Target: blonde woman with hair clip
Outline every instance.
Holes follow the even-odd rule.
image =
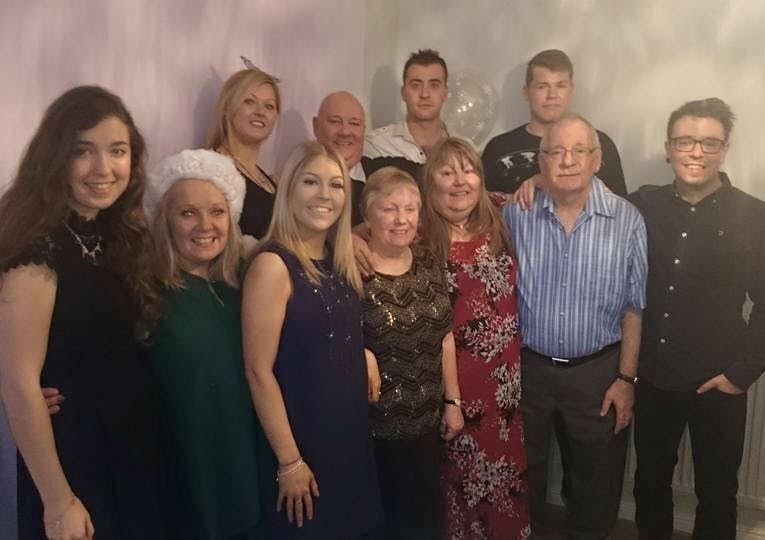
[[[342,156],[315,141],[297,147],[284,164],[270,228],[247,272],[244,282],[242,320],[245,367],[253,401],[275,460],[272,477],[264,479],[264,484],[279,487],[267,507],[271,539],[359,539],[379,521],[381,512],[367,414],[367,371],[363,351],[360,298],[362,282],[354,261],[351,239],[351,186]]]
[[[179,501],[176,520],[184,538],[232,540],[254,539],[260,512],[256,455],[257,421],[242,368],[239,274],[241,264],[242,240],[237,224],[245,195],[245,181],[229,158],[212,150],[184,150],[162,160],[148,176],[144,207],[152,226],[157,279],[164,288],[162,315],[152,329],[148,356],[163,395],[170,453],[176,466]]]
[[[206,146],[232,158],[238,170],[246,179],[246,192],[239,224],[243,234],[260,239],[266,232],[272,216],[276,187],[275,181],[258,165],[261,148],[272,132],[277,122],[281,106],[278,79],[246,62],[249,68],[234,73],[223,85],[216,104]]]

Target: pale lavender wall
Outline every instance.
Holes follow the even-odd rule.
[[[341,87],[362,95],[364,88],[364,39],[365,3],[351,0],[335,0],[318,3],[296,0],[166,0],[159,2],[151,0],[69,0],[65,2],[0,0],[0,64],[4,78],[0,90],[0,118],[4,127],[0,134],[0,190],[11,178],[23,148],[37,126],[46,105],[70,85],[93,83],[106,86],[124,99],[148,141],[152,161],[181,148],[202,143],[212,105],[223,80],[243,66],[238,56],[243,55],[281,79],[283,109],[281,121],[264,151],[265,167],[272,170],[277,158],[311,133],[310,120],[323,94]]]
[[[364,43],[365,3],[351,0],[325,0],[318,2],[291,0],[160,0],[68,0],[61,2],[42,0],[0,0],[0,126],[0,192],[7,185],[17,166],[21,152],[32,135],[48,103],[67,88],[79,84],[101,84],[124,98],[148,142],[152,162],[171,152],[202,143],[215,97],[224,79],[243,66],[238,56],[243,55],[281,79],[283,110],[280,122],[263,153],[264,168],[271,171],[293,146],[312,135],[311,118],[324,94],[343,88],[362,96],[364,89]],[[0,539],[15,539],[15,455],[3,417],[0,413]]]
[[[311,134],[310,120],[323,94],[343,87],[357,94],[368,107],[373,126],[396,120],[400,112],[398,92],[400,70],[409,51],[426,46],[440,49],[453,71],[471,67],[494,85],[501,98],[495,133],[524,122],[528,112],[520,94],[525,61],[541,48],[565,48],[575,61],[577,90],[574,106],[612,136],[622,152],[629,187],[669,181],[669,172],[661,157],[664,126],[670,110],[686,100],[716,95],[728,101],[740,117],[727,165],[737,185],[765,198],[765,138],[760,130],[765,114],[765,53],[760,26],[765,17],[765,4],[757,0],[643,0],[639,2],[615,2],[608,0],[485,0],[467,3],[461,0],[303,0],[131,0],[69,0],[62,2],[39,0],[0,0],[0,144],[0,191],[11,178],[21,152],[49,102],[72,84],[104,84],[124,98],[149,141],[151,162],[168,153],[202,141],[214,97],[223,79],[242,66],[237,58],[243,54],[282,79],[284,110],[280,125],[263,153],[268,170],[296,143]],[[6,431],[0,428],[0,538],[12,538],[13,454]]]

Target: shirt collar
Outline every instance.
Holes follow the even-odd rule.
[[[416,145],[416,143],[408,128],[406,120],[403,120],[394,125],[392,136],[400,137]]]
[[[608,217],[614,217],[614,210],[608,200],[604,183],[602,181],[599,177],[594,176],[592,182],[592,187],[585,210],[585,212],[593,213],[602,215]]]
[[[395,124],[392,131],[392,135],[396,137],[400,137],[416,145],[417,144],[409,129],[407,123],[405,119]],[[445,122],[441,121],[442,128],[447,135],[447,136],[451,136]]]
[[[732,191],[732,185],[729,176],[724,172],[720,171],[719,173],[721,185],[718,189],[705,197],[701,201],[691,206],[698,206],[706,204],[710,201],[715,205],[720,200],[726,197]],[[677,182],[675,179],[671,185],[671,193],[676,201],[689,205],[691,205],[681,197],[677,189]]]
[[[364,183],[366,182],[366,175],[360,160],[349,171],[349,176],[352,181],[358,181]]]
[[[592,186],[583,213],[588,216],[595,214],[602,215],[608,217],[614,217],[614,210],[608,201],[604,184],[597,176],[593,176],[592,181]],[[547,209],[549,213],[554,213],[554,202],[551,194],[547,191],[543,191],[542,207]]]

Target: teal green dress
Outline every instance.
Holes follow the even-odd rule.
[[[254,534],[260,511],[259,505],[256,450],[259,428],[245,376],[242,355],[240,311],[241,293],[224,283],[212,282],[184,273],[184,288],[167,292],[164,316],[153,333],[149,354],[164,400],[169,450],[177,472],[179,493],[177,516],[191,538],[212,539],[248,538]]]

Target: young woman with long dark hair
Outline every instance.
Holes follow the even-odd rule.
[[[124,104],[116,95],[96,86],[82,86],[67,91],[50,105],[22,158],[17,175],[0,203],[0,392],[20,455],[18,485],[19,538],[38,540],[45,536],[54,539],[92,538],[95,530],[102,539],[164,538],[161,503],[163,496],[154,394],[136,337],[138,320],[152,318],[157,297],[147,261],[149,236],[142,209],[144,142]],[[40,386],[55,387],[66,397],[66,405],[52,418],[48,413]]]

